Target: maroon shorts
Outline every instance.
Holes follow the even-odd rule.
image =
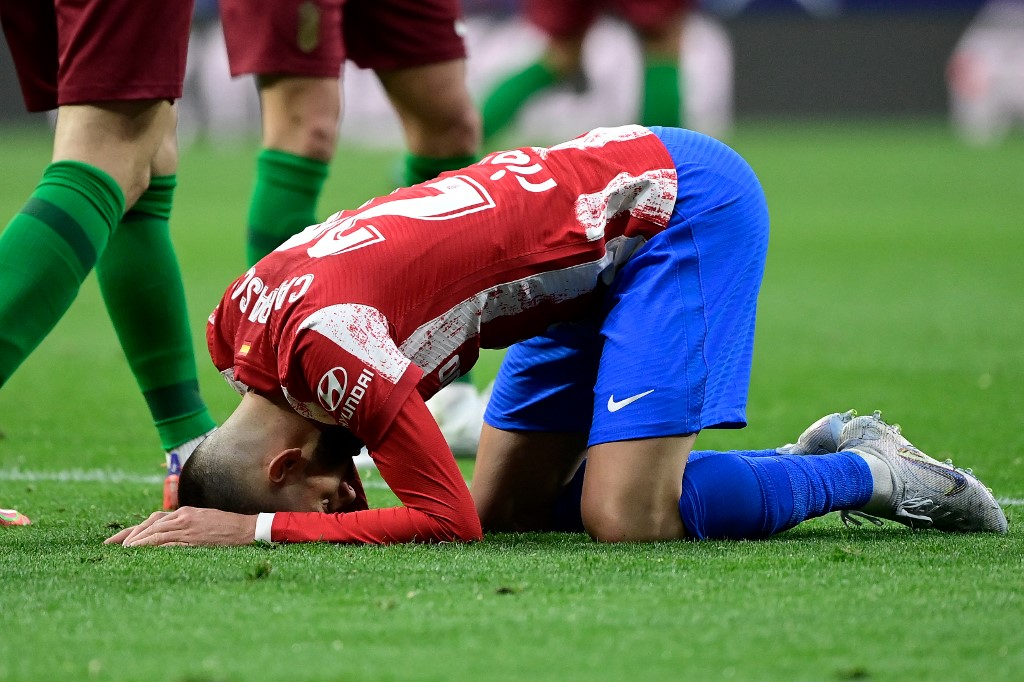
[[[284,74],[317,77],[339,77],[344,60],[350,59],[360,67],[381,70],[406,68],[465,58],[466,52],[461,32],[459,0],[221,0],[220,7],[231,74]]]
[[[64,105],[110,101],[161,99],[174,100],[181,96],[194,0],[0,0],[0,18],[17,72],[24,100],[29,111],[43,111]]]
[[[528,20],[552,37],[570,37],[584,34],[601,12],[606,10],[620,17],[637,30],[648,31],[663,25],[688,10],[693,4],[693,0],[525,0],[524,13]]]

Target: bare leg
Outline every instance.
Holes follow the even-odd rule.
[[[551,38],[542,58],[545,64],[563,79],[579,73],[582,69],[582,53],[585,34],[581,34],[573,36],[557,37]]]
[[[260,97],[263,116],[263,146],[307,158],[328,162],[333,158],[343,106],[338,78],[283,76],[261,76],[259,80]]]
[[[683,436],[605,443],[590,448],[583,490],[582,515],[587,532],[597,540],[609,542],[682,539],[686,534],[678,511],[683,470],[697,436]],[[484,425],[471,488],[485,531],[525,531],[546,529],[555,500],[582,461],[587,438],[584,433],[508,432]]]
[[[586,446],[586,433],[513,432],[501,430],[484,424],[471,489],[484,529],[492,531],[527,531],[545,529],[555,499],[578,467]]]
[[[53,161],[73,160],[83,162],[99,168],[111,176],[123,191],[127,208],[132,206],[149,184],[152,165],[158,150],[167,140],[168,130],[174,131],[174,111],[171,103],[161,100],[146,100],[63,106],[59,108],[54,140]]]
[[[437,158],[465,157],[477,154],[480,145],[481,129],[480,117],[466,87],[466,66],[464,60],[455,60],[425,66],[378,72],[378,76],[397,112],[404,129],[408,150],[415,155]]]
[[[613,442],[596,445],[589,449],[586,476],[584,480],[582,511],[584,523],[589,534],[597,540],[609,542],[665,540],[684,538],[686,534],[678,510],[683,472],[696,438],[694,435]]]

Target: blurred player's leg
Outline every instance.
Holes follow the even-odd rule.
[[[9,223],[0,237],[0,386],[4,383],[50,331],[72,303],[82,282],[94,266],[97,255],[102,251],[123,210],[123,194],[115,181],[101,170],[88,164],[65,161],[51,164],[44,172],[42,179],[23,208]]]
[[[250,200],[247,223],[247,262],[250,266],[306,226],[319,222],[316,206],[328,173],[328,165],[333,157],[342,107],[339,80],[346,55],[342,39],[342,16],[344,3],[337,0],[221,0],[219,7],[232,76],[255,75],[259,91],[263,126],[263,148],[257,159],[255,181]]]
[[[247,227],[247,261],[250,266],[302,229],[319,221],[316,211],[318,200],[328,175],[329,163],[333,157],[342,105],[338,79],[288,76],[272,77],[258,78],[263,116],[263,148],[257,159],[256,178],[250,200]]]
[[[173,101],[181,96],[193,3],[166,3],[159,0],[108,0],[101,12],[93,4],[58,0],[48,3],[3,3],[1,16],[29,111],[58,108],[52,161],[36,191],[0,239],[0,384],[51,329],[73,300],[84,277],[96,265],[111,316],[167,448],[209,431],[213,424],[199,395],[180,274],[166,230],[177,160]]]
[[[466,66],[464,58],[416,67],[377,71],[378,76],[402,124],[408,150],[404,180],[409,185],[429,180],[446,171],[460,169],[477,161],[480,144],[480,119],[466,87]]]
[[[403,126],[408,151],[405,161],[404,183],[410,185],[427,181],[447,171],[460,169],[477,161],[481,134],[480,118],[466,87],[466,66],[464,58],[421,66],[378,71],[378,76]],[[432,410],[450,446],[457,456],[466,457],[475,455],[485,400],[476,389],[469,374],[464,374],[435,398]]]
[[[583,44],[587,30],[596,17],[595,8],[589,3],[580,3],[575,0],[545,0],[527,2],[524,11],[528,19],[548,34],[548,42],[542,57],[499,82],[485,98],[482,106],[484,139],[488,142],[510,126],[523,108],[533,97],[557,84],[569,82],[582,86],[585,82],[582,61]]]
[[[200,394],[183,284],[170,236],[169,221],[176,183],[177,155],[173,117],[169,117],[164,142],[153,163],[153,174],[149,186],[124,216],[97,264],[97,276],[107,309],[133,373],[146,400],[164,449],[169,452],[184,443],[208,433],[215,425]]]
[[[4,382],[49,332],[74,300],[82,281],[92,269],[123,215],[126,197],[133,204],[144,188],[151,160],[163,134],[158,121],[170,111],[167,102],[114,102],[101,105],[75,105],[60,108],[55,136],[54,161],[44,172],[43,178],[22,210],[13,218],[0,238],[0,380]]]
[[[540,59],[500,81],[487,95],[482,106],[484,140],[489,142],[513,123],[521,110],[533,97],[563,80],[561,74],[550,63],[548,59]]]
[[[662,26],[655,32],[642,33],[643,65],[642,90],[639,118],[640,123],[647,126],[680,126],[683,120],[683,90],[681,82],[680,45],[682,30],[682,15],[667,24]]]
[[[489,390],[479,391],[467,375],[445,387],[427,402],[427,406],[439,427],[454,455],[461,458],[474,457],[479,447],[483,417],[489,396]]]
[[[640,41],[643,59],[642,90],[638,122],[646,126],[680,126],[683,120],[683,89],[681,83],[681,44],[685,17],[692,4],[692,0],[615,0],[614,4],[628,24],[634,28]]]

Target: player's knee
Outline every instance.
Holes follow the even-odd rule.
[[[522,532],[539,531],[544,529],[549,517],[548,508],[542,509],[531,503],[517,503],[511,498],[504,499],[475,499],[476,509],[483,530],[487,532]]]
[[[405,119],[407,140],[411,151],[424,156],[439,158],[470,156],[477,154],[480,147],[482,134],[482,125],[479,112],[467,102],[467,106],[440,107],[431,111],[425,111],[419,116]]]
[[[484,531],[497,532],[501,532],[511,530],[510,517],[505,506],[498,504],[498,500],[491,497],[483,497],[474,495],[474,500],[479,520]]]
[[[320,115],[300,115],[293,116],[290,126],[272,135],[268,135],[265,146],[283,150],[302,157],[328,162],[333,158],[337,141],[337,119]]]
[[[481,144],[482,128],[481,116],[474,106],[463,107],[451,117],[448,127],[448,134],[452,145],[451,156],[467,156],[476,154]]]
[[[287,108],[265,116],[264,129],[264,146],[300,156],[327,162],[333,158],[338,134],[338,117],[331,111],[292,105]]]
[[[333,156],[337,142],[338,130],[338,119],[326,116],[318,116],[307,122],[302,131],[304,135],[301,141],[305,148],[304,156],[324,161],[330,160]]]
[[[667,503],[658,504],[655,500],[616,501],[612,499],[585,495],[581,507],[583,523],[589,535],[594,539],[601,542],[641,542],[679,539],[686,536],[678,510],[678,500],[671,504]]]

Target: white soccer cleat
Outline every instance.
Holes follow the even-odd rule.
[[[892,481],[892,491],[885,511],[872,510],[869,514],[855,511],[851,514],[869,518],[873,515],[901,523],[912,528],[933,528],[944,531],[1007,533],[1007,519],[990,491],[967,469],[955,468],[950,461],[940,462],[922,452],[901,435],[899,426],[887,424],[876,411],[873,415],[854,418],[844,426],[839,443],[840,450],[853,452],[865,458],[870,465],[880,462],[888,468]],[[845,522],[860,523],[850,518],[851,512],[845,511],[840,513]]]
[[[817,420],[800,435],[796,443],[787,444],[775,450],[779,455],[819,455],[838,452],[841,434],[844,427],[856,417],[856,411],[850,410],[842,413],[832,413]]]

